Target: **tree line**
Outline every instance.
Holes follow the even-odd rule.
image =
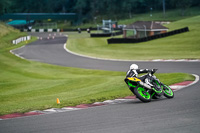
[[[79,14],[79,19],[83,20],[84,21],[92,20],[96,19],[97,16],[111,16],[111,18],[131,18],[133,14],[149,12],[151,10],[163,10],[163,6],[167,9],[173,9],[178,8],[182,9],[182,15],[184,15],[184,11],[188,8],[192,6],[200,6],[200,1],[196,0],[38,0],[0,0],[0,14],[9,13],[69,13],[73,12]]]

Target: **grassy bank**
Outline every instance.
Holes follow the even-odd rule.
[[[175,35],[160,39],[150,41],[142,43],[126,44],[112,44],[108,45],[107,42],[107,38],[91,38],[90,39],[89,34],[85,33],[77,34],[79,33],[66,33],[70,36],[69,37],[67,44],[67,48],[70,50],[80,54],[92,56],[102,58],[123,59],[136,60],[141,60],[164,59],[200,59],[200,46],[199,44],[200,40],[199,36],[200,32],[200,26],[199,22],[200,20],[200,16],[196,16],[196,17],[189,18],[174,22],[166,26],[171,30],[182,28],[188,26],[190,31],[185,33]]]
[[[23,44],[15,45],[11,44],[11,40],[25,34],[26,33],[21,33],[15,30],[13,30],[1,36],[0,41],[0,84],[0,115],[12,113],[17,112],[25,112],[35,110],[40,110],[55,107],[73,106],[82,103],[92,103],[98,101],[102,101],[108,99],[112,99],[117,97],[121,97],[129,95],[132,95],[128,88],[123,80],[125,76],[126,72],[118,72],[106,71],[92,70],[64,67],[51,65],[27,60],[23,60],[11,54],[9,50],[22,46]],[[178,73],[173,73],[169,74],[157,74],[158,78],[163,82],[167,84],[171,84],[182,81],[187,80],[194,80],[194,77],[188,74]],[[56,105],[56,98],[60,99],[61,103],[60,105]]]

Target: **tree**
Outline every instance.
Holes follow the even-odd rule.
[[[126,0],[128,1],[123,1],[122,6],[122,11],[125,11],[123,12],[128,13],[129,18],[132,18],[132,10],[134,3],[134,1],[130,0]]]
[[[9,0],[0,0],[0,15],[5,14],[3,13],[8,13],[10,9],[10,6],[12,6],[12,2]]]
[[[177,7],[181,8],[181,15],[184,16],[186,11],[186,9],[188,9],[191,5],[192,4],[191,0],[180,0],[182,1],[177,1]]]
[[[34,0],[0,0],[0,14],[7,13],[57,13],[74,12],[78,14],[80,22],[83,22],[90,21],[99,16],[98,20],[105,19],[115,19],[128,18],[132,18],[134,13],[142,13],[149,12],[151,9],[156,10],[163,10],[163,2],[164,0],[38,0],[40,1]],[[181,8],[181,15],[184,16],[187,9],[192,6],[196,6],[200,5],[200,1],[196,0],[165,0],[165,4],[166,9],[170,9]]]
[[[170,0],[171,6],[172,7],[180,8],[181,10],[181,16],[184,16],[187,9],[190,8],[191,4],[192,6],[192,1],[195,1],[193,0],[183,0],[179,1],[175,0]]]
[[[80,22],[78,23],[82,23],[84,15],[85,16],[86,16],[87,12],[85,11],[87,7],[87,2],[90,2],[87,0],[77,0],[74,8],[78,13],[80,15],[78,17]]]

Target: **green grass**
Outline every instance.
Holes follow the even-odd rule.
[[[40,110],[55,107],[57,108],[67,106],[72,106],[77,105],[83,103],[92,103],[97,101],[101,101],[129,95],[132,95],[128,88],[123,80],[125,77],[126,72],[105,71],[95,70],[91,70],[76,68],[65,67],[52,65],[31,61],[21,59],[13,55],[9,52],[10,50],[21,46],[26,44],[23,43],[16,45],[11,44],[11,40],[16,38],[20,36],[20,35],[24,36],[25,33],[21,33],[15,30],[12,30],[6,34],[0,37],[0,92],[0,115],[18,112],[25,112],[35,110]],[[188,74],[178,73],[171,73],[169,74],[157,74],[161,81],[167,84],[171,84],[182,81],[187,80],[194,80],[194,77]],[[56,105],[56,98],[59,98],[61,103],[60,105]],[[34,41],[35,37],[31,40]]]
[[[9,33],[15,32],[13,33],[19,33],[19,31],[15,30],[15,29],[4,24],[0,22],[0,30],[1,28],[0,34],[0,38],[1,38]]]
[[[164,59],[200,59],[200,44],[199,46],[200,38],[199,36],[200,32],[200,16],[196,16],[196,17],[189,18],[174,22],[166,26],[171,30],[182,28],[188,26],[190,31],[160,39],[158,39],[142,43],[126,44],[107,44],[107,39],[109,38],[91,38],[90,39],[89,34],[85,33],[84,32],[80,34],[76,33],[65,33],[69,35],[69,38],[67,44],[67,48],[70,50],[80,54],[92,56],[102,58],[123,59],[130,60],[141,60]]]

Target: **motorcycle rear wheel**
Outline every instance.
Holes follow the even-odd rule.
[[[165,85],[163,87],[164,91],[163,89],[164,93],[164,96],[168,98],[173,98],[174,97],[174,93],[169,86]]]
[[[143,102],[150,102],[151,100],[151,94],[150,96],[149,92],[147,92],[144,88],[140,87],[135,87],[133,91],[134,91],[134,93],[138,99],[139,99]]]

